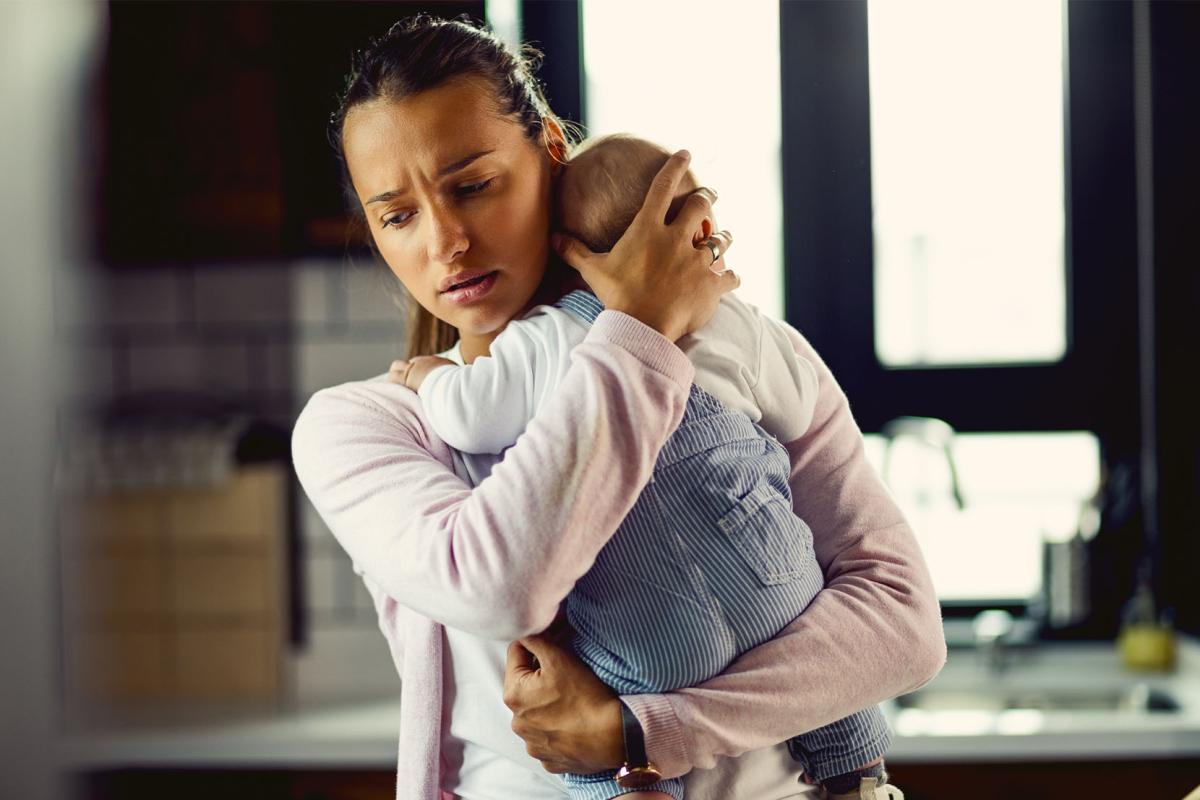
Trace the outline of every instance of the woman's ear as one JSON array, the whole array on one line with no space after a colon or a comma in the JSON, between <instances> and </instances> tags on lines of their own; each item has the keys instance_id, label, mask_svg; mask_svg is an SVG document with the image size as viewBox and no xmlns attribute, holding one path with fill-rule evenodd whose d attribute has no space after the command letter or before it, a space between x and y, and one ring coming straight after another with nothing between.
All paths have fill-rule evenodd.
<instances>
[{"instance_id":1,"label":"woman's ear","mask_svg":"<svg viewBox=\"0 0 1200 800\"><path fill-rule=\"evenodd\" d=\"M543 141L551 158L553 173L557 175L566 161L567 149L565 138L561 125L552 117L542 117L542 135Z\"/></svg>"}]
</instances>

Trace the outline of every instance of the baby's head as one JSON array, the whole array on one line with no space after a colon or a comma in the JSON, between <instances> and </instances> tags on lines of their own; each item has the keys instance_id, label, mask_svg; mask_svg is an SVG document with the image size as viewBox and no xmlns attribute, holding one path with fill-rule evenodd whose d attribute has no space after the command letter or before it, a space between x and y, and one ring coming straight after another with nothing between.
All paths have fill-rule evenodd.
<instances>
[{"instance_id":1,"label":"baby's head","mask_svg":"<svg viewBox=\"0 0 1200 800\"><path fill-rule=\"evenodd\" d=\"M559 184L556 210L559 228L577 238L595 252L609 252L639 212L653 179L671 155L666 149L652 142L627 134L614 134L587 141L578 148L564 168ZM690 169L681 180L667 219L673 219L683 199L699 186Z\"/></svg>"}]
</instances>

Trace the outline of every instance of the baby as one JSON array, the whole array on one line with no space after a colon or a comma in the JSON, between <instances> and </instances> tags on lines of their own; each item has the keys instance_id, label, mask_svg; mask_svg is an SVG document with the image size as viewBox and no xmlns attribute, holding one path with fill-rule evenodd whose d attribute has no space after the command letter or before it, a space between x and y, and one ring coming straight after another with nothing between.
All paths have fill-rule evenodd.
<instances>
[{"instance_id":1,"label":"baby","mask_svg":"<svg viewBox=\"0 0 1200 800\"><path fill-rule=\"evenodd\" d=\"M808 526L794 513L789 485L790 459L782 444L800 438L812 420L818 388L815 368L795 352L783 329L732 294L724 295L711 322L677 343L695 365L695 381L681 423L662 449L651 480L616 533L566 599L576 655L619 694L667 691L698 684L723 671L738 655L771 638L802 612L824 583ZM429 422L446 443L465 454L498 454L515 441L570 368L570 354L603 308L594 294L580 288L511 322L491 344L489 355L466 365L431 356L398 363L390 378L417 391ZM596 251L609 251L638 213L650 183L670 155L664 148L626 134L590 140L567 164L560 181L557 212L560 227ZM902 797L886 780L880 759L892 736L878 706L792 739L788 744L810 778L821 782L827 797ZM629 786L645 787L645 797L683 794L679 779L660 779L648 785L604 773L564 776L572 799L600 800L626 794ZM636 759L625 767L649 782L655 777L654 767ZM671 212L699 185L689 171ZM712 234L716 221L709 217L694 236L697 242Z\"/></svg>"}]
</instances>

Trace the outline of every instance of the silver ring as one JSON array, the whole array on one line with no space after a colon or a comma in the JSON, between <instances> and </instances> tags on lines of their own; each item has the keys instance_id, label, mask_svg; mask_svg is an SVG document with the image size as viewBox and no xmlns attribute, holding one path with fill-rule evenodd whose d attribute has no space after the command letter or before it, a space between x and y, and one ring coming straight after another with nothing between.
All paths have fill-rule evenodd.
<instances>
[{"instance_id":1,"label":"silver ring","mask_svg":"<svg viewBox=\"0 0 1200 800\"><path fill-rule=\"evenodd\" d=\"M721 253L719 246L715 237L709 237L702 241L702 244L707 246L712 254L713 258L712 264L715 264L717 260L719 260Z\"/></svg>"}]
</instances>

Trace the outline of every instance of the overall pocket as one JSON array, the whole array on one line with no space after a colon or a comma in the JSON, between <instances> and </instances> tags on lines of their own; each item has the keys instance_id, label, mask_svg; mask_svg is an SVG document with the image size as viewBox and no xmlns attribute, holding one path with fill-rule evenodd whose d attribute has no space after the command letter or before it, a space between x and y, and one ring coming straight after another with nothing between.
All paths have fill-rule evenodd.
<instances>
[{"instance_id":1,"label":"overall pocket","mask_svg":"<svg viewBox=\"0 0 1200 800\"><path fill-rule=\"evenodd\" d=\"M742 558L765 585L776 585L791 582L811 568L814 561L811 530L805 522L795 515L788 501L768 485L759 484L740 499L736 505L718 520L718 526Z\"/></svg>"}]
</instances>

